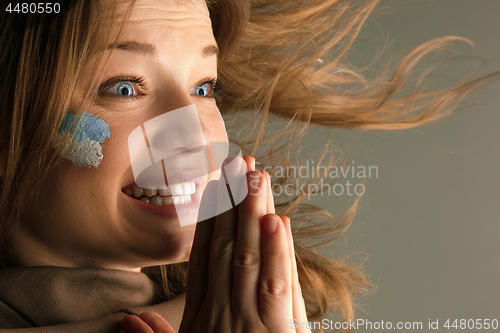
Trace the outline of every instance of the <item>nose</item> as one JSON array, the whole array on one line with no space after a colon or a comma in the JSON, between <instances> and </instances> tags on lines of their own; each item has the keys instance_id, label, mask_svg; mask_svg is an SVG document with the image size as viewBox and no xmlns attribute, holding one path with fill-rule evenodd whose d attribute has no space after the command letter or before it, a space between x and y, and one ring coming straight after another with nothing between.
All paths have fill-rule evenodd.
<instances>
[{"instance_id":1,"label":"nose","mask_svg":"<svg viewBox=\"0 0 500 333\"><path fill-rule=\"evenodd\" d=\"M206 124L206 120L201 117L194 104L191 104L165 113L150 120L144 124L145 136L149 139L149 144L152 149L165 157L181 152L205 146L211 141L211 134L210 130Z\"/></svg>"},{"instance_id":2,"label":"nose","mask_svg":"<svg viewBox=\"0 0 500 333\"><path fill-rule=\"evenodd\" d=\"M201 157L202 151L207 147L207 143L211 141L211 134L209 130L201 120L195 105L191 104L177 109L166 112L147 121L132 131L129 137L129 151L131 159L135 180L145 169L166 159L172 162L172 166L178 166L182 164L181 161L185 161L189 160L194 161Z\"/></svg>"}]
</instances>

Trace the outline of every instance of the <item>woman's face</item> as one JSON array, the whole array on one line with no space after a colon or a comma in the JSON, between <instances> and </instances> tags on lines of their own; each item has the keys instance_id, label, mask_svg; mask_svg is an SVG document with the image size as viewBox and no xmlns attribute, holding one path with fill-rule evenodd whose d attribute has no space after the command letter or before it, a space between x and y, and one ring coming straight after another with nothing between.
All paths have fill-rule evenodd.
<instances>
[{"instance_id":1,"label":"woman's face","mask_svg":"<svg viewBox=\"0 0 500 333\"><path fill-rule=\"evenodd\" d=\"M64 160L51 174L43 186L38 209L33 204L28 213L28 218L14 238L14 247L20 252L18 260L30 265L92 266L125 269L136 269L146 266L186 261L191 248L195 225L181 227L177 219L168 216L151 203L144 203L124 193L134 189L135 182L129 154L128 137L133 130L150 119L188 105L195 105L206 141L227 141L224 126L212 94L211 80L217 76L217 51L208 10L204 0L188 1L166 0L162 1L140 0L135 4L128 23L118 40L120 47L104 51L110 58L102 70L103 76L96 101L87 112L97 116L109 125L111 135L102 145L103 158L98 167L80 167ZM79 105L94 73L89 62L82 77L77 83L76 92L72 98L73 107ZM186 165L175 165L173 169L188 170L197 166L190 160L186 160ZM115 22L109 44L115 40L120 24ZM121 1L119 11L125 11L129 1ZM207 184L205 179L196 186L202 188Z\"/></svg>"}]
</instances>

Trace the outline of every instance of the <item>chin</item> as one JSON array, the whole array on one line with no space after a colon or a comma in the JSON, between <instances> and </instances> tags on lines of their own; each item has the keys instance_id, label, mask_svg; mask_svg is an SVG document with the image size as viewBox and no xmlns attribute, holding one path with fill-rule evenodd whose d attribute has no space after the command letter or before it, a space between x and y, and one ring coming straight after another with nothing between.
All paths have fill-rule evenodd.
<instances>
[{"instance_id":1,"label":"chin","mask_svg":"<svg viewBox=\"0 0 500 333\"><path fill-rule=\"evenodd\" d=\"M151 260L146 266L163 265L184 262L188 261L190 255L193 242L194 232L194 224L193 226L179 227L176 233L167 235L157 240L146 245L149 249L149 253L147 257Z\"/></svg>"}]
</instances>

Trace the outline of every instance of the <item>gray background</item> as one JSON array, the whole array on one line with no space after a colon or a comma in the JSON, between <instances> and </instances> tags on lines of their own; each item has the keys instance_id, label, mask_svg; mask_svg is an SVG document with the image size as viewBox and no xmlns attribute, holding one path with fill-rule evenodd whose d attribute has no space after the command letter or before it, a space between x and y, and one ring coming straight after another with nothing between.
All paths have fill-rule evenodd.
<instances>
[{"instance_id":1,"label":"gray background","mask_svg":"<svg viewBox=\"0 0 500 333\"><path fill-rule=\"evenodd\" d=\"M340 243L344 245L331 250L335 253L343 253L346 243L348 251L363 252L369 255L364 267L378 289L376 294L359 300L364 312L359 310L356 316L373 322L390 321L395 325L398 321L423 322L423 328L420 332L435 331L427 328L429 320L439 320L439 331L448 331L442 326L447 319L500 319L500 208L500 148L498 93L500 85L496 84L479 92L462 105L468 108L433 124L411 130L358 132L343 130L329 130L335 144L345 151L349 150L347 159L357 166L378 166L378 178L365 179L366 190L354 223L348 234ZM393 47L389 53L406 51L428 40L446 35L457 35L469 38L475 43L475 49L460 42L452 47L458 54L479 57L491 62L478 73L486 73L500 69L500 0L435 0L431 1L399 1L396 7L388 14L374 16L363 30L355 53L361 62L369 60L385 36L393 40ZM335 212L347 207L350 198L323 195L314 201L326 208L336 201ZM445 72L452 78L478 63L471 60L447 68ZM327 141L326 128L309 136L310 142L319 147ZM374 331L359 328L357 332Z\"/></svg>"},{"instance_id":2,"label":"gray background","mask_svg":"<svg viewBox=\"0 0 500 333\"><path fill-rule=\"evenodd\" d=\"M374 323L391 322L394 329L398 322L421 322L424 326L418 332L471 331L494 331L490 330L443 328L447 318L452 325L455 320L500 319L500 176L500 137L499 82L474 94L461 104L461 110L444 119L422 127L401 131L354 131L312 126L305 137L305 146L299 156L304 160L317 160L317 155L330 137L352 166L378 167L378 177L364 179L366 191L362 197L359 210L348 233L329 248L318 250L325 255L338 257L348 253L365 253L365 272L377 289L376 294L357 299L362 309L357 311L357 317ZM462 55L472 58L445 66L435 82L449 83L476 67L479 63L474 57L489 61L475 76L500 70L500 0L403 0L390 2L396 6L372 16L362 30L353 52L351 62L355 66L367 65L378 52L386 39L392 41L391 46L368 75L375 75L378 67L429 40L448 35L456 35L471 39L476 47L460 42L451 45L452 51L442 54L446 58ZM353 201L353 196L324 194L311 201L334 214L344 212ZM348 180L354 185L363 179L341 178L337 182L345 185ZM428 328L429 320L439 324L437 331ZM277 121L269 123L282 129L287 122ZM382 331L360 328L357 332ZM390 4L388 0L381 0L382 5ZM233 129L237 132L242 129L236 125Z\"/></svg>"}]
</instances>

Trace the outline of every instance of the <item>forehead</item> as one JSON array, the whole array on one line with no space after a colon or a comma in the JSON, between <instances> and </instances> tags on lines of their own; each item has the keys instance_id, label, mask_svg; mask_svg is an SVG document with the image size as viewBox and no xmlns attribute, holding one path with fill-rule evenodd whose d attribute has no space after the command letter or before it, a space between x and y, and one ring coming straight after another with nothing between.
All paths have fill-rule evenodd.
<instances>
[{"instance_id":1,"label":"forehead","mask_svg":"<svg viewBox=\"0 0 500 333\"><path fill-rule=\"evenodd\" d=\"M141 37L142 40L172 37L179 34L184 35L179 37L191 39L200 35L205 38L210 37L214 40L212 31L211 22L208 9L204 0L138 0L133 5L128 18L120 36L133 37ZM111 40L116 37L123 21L127 10L131 4L131 0L118 0L117 5L117 18L112 24Z\"/></svg>"},{"instance_id":2,"label":"forehead","mask_svg":"<svg viewBox=\"0 0 500 333\"><path fill-rule=\"evenodd\" d=\"M161 19L186 20L193 16L209 18L209 12L205 0L138 0L134 2L131 18L131 21L145 19ZM131 0L117 0L117 12L120 14L125 14L125 12L131 5Z\"/></svg>"}]
</instances>

